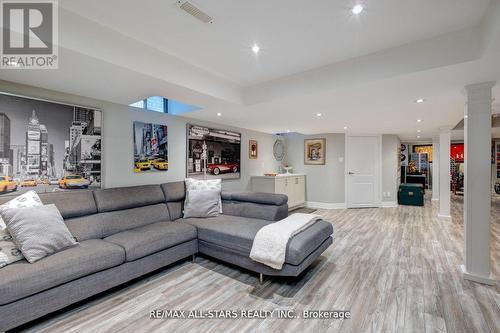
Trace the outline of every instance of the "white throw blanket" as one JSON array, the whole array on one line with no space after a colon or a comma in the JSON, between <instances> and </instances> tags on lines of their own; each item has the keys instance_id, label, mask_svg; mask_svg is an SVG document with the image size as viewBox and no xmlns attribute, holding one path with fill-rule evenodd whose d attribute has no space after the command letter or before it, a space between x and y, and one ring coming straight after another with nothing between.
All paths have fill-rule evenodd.
<instances>
[{"instance_id":1,"label":"white throw blanket","mask_svg":"<svg viewBox=\"0 0 500 333\"><path fill-rule=\"evenodd\" d=\"M292 237L308 227L321 218L320 215L299 213L295 213L282 220L265 226L258 231L254 239L250 255L251 259L276 269L281 269L285 261L286 251L288 242Z\"/></svg>"}]
</instances>

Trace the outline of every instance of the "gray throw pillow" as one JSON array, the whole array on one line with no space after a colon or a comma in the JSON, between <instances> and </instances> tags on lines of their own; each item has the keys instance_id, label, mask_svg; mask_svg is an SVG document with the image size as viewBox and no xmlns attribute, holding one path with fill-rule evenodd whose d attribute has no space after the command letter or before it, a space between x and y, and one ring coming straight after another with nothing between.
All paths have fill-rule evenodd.
<instances>
[{"instance_id":1,"label":"gray throw pillow","mask_svg":"<svg viewBox=\"0 0 500 333\"><path fill-rule=\"evenodd\" d=\"M55 205L51 204L46 206L34 207L4 209L0 213L5 222L14 242L27 260L31 263L33 263L47 256L67 248L78 244L68 229L59 211Z\"/></svg>"},{"instance_id":2,"label":"gray throw pillow","mask_svg":"<svg viewBox=\"0 0 500 333\"><path fill-rule=\"evenodd\" d=\"M23 255L14 243L10 234L9 234L5 224L0 213L0 268L7 265L15 262L24 259ZM28 207L43 206L43 204L36 192L32 190L18 196L4 204L0 205L0 211L6 209Z\"/></svg>"},{"instance_id":3,"label":"gray throw pillow","mask_svg":"<svg viewBox=\"0 0 500 333\"><path fill-rule=\"evenodd\" d=\"M186 193L186 198L184 206L184 218L197 217L213 217L219 215L219 206L220 190L192 190Z\"/></svg>"}]
</instances>

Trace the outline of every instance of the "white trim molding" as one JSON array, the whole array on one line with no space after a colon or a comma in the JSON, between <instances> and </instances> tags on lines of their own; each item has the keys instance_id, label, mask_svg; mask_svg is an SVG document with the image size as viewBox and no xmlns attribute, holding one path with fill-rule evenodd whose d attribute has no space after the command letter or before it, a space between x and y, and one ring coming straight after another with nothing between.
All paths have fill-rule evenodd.
<instances>
[{"instance_id":1,"label":"white trim molding","mask_svg":"<svg viewBox=\"0 0 500 333\"><path fill-rule=\"evenodd\" d=\"M449 219L451 219L451 217L452 216L448 215L437 214L438 218Z\"/></svg>"},{"instance_id":2,"label":"white trim molding","mask_svg":"<svg viewBox=\"0 0 500 333\"><path fill-rule=\"evenodd\" d=\"M308 201L306 202L306 206L307 208L322 209L345 209L347 208L346 203L330 203L316 202Z\"/></svg>"},{"instance_id":3,"label":"white trim molding","mask_svg":"<svg viewBox=\"0 0 500 333\"><path fill-rule=\"evenodd\" d=\"M398 207L398 205L397 201L386 201L384 202L383 200L382 204L382 208L394 208Z\"/></svg>"},{"instance_id":4,"label":"white trim molding","mask_svg":"<svg viewBox=\"0 0 500 333\"><path fill-rule=\"evenodd\" d=\"M466 280L488 285L495 285L495 280L491 278L487 277L480 276L475 274L468 273L466 270L465 265L461 265L460 267L463 274L463 278Z\"/></svg>"}]
</instances>

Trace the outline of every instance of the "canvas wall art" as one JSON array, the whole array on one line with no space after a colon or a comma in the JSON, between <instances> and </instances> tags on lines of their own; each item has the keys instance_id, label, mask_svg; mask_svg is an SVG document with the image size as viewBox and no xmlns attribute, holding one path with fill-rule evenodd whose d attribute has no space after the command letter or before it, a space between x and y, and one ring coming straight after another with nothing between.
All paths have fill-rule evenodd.
<instances>
[{"instance_id":1,"label":"canvas wall art","mask_svg":"<svg viewBox=\"0 0 500 333\"><path fill-rule=\"evenodd\" d=\"M416 153L424 153L428 154L428 155L429 162L432 162L433 158L433 148L432 144L430 145L413 145L413 152Z\"/></svg>"},{"instance_id":2,"label":"canvas wall art","mask_svg":"<svg viewBox=\"0 0 500 333\"><path fill-rule=\"evenodd\" d=\"M304 164L309 165L325 165L326 145L326 139L322 138L320 139L304 139Z\"/></svg>"},{"instance_id":3,"label":"canvas wall art","mask_svg":"<svg viewBox=\"0 0 500 333\"><path fill-rule=\"evenodd\" d=\"M249 140L249 159L257 159L258 157L258 142L255 140Z\"/></svg>"},{"instance_id":4,"label":"canvas wall art","mask_svg":"<svg viewBox=\"0 0 500 333\"><path fill-rule=\"evenodd\" d=\"M40 192L66 191L79 189L96 188L101 187L101 163L102 147L101 143L102 129L102 115L100 110L5 94L0 94L0 195L18 195L30 190Z\"/></svg>"},{"instance_id":5,"label":"canvas wall art","mask_svg":"<svg viewBox=\"0 0 500 333\"><path fill-rule=\"evenodd\" d=\"M134 172L138 173L157 172L163 172L168 170L168 130L166 125L148 123L138 122L134 122L133 131L134 129Z\"/></svg>"},{"instance_id":6,"label":"canvas wall art","mask_svg":"<svg viewBox=\"0 0 500 333\"><path fill-rule=\"evenodd\" d=\"M187 159L186 163L187 167L187 177L199 179L210 179L214 178L231 179L240 179L241 155L241 134L232 130L215 129L203 126L187 124Z\"/></svg>"}]
</instances>

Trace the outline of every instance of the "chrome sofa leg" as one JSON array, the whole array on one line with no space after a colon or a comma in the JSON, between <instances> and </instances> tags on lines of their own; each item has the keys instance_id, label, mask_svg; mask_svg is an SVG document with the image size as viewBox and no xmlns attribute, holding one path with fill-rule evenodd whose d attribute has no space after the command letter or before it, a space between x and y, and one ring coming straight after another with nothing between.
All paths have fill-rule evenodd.
<instances>
[{"instance_id":1,"label":"chrome sofa leg","mask_svg":"<svg viewBox=\"0 0 500 333\"><path fill-rule=\"evenodd\" d=\"M259 278L259 283L262 284L263 284L263 275L264 274L260 273Z\"/></svg>"},{"instance_id":2,"label":"chrome sofa leg","mask_svg":"<svg viewBox=\"0 0 500 333\"><path fill-rule=\"evenodd\" d=\"M196 255L194 253L192 256L192 263L195 263L196 259Z\"/></svg>"}]
</instances>

